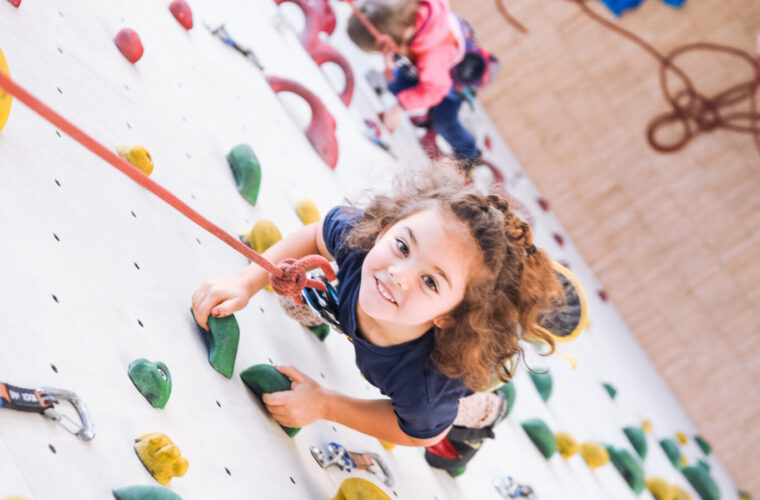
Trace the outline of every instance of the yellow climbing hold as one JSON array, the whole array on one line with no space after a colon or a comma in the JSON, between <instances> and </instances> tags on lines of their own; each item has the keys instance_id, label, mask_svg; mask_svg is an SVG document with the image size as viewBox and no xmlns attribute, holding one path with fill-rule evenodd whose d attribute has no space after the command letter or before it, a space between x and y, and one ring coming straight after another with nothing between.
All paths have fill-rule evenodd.
<instances>
[{"instance_id":1,"label":"yellow climbing hold","mask_svg":"<svg viewBox=\"0 0 760 500\"><path fill-rule=\"evenodd\" d=\"M0 89L0 131L3 129L8 119L10 112L12 100L12 96ZM0 70L7 75L10 75L9 68L3 52L0 48Z\"/></svg>"},{"instance_id":2,"label":"yellow climbing hold","mask_svg":"<svg viewBox=\"0 0 760 500\"><path fill-rule=\"evenodd\" d=\"M647 434L652 432L653 428L652 422L648 419L644 419L641 424L642 430Z\"/></svg>"},{"instance_id":3,"label":"yellow climbing hold","mask_svg":"<svg viewBox=\"0 0 760 500\"><path fill-rule=\"evenodd\" d=\"M379 439L378 441L379 441L385 450L390 451L394 449L396 445L396 444L385 441Z\"/></svg>"},{"instance_id":4,"label":"yellow climbing hold","mask_svg":"<svg viewBox=\"0 0 760 500\"><path fill-rule=\"evenodd\" d=\"M296 203L295 208L296 213L304 224L311 224L320 220L320 214L315 202L309 198L303 198Z\"/></svg>"},{"instance_id":5,"label":"yellow climbing hold","mask_svg":"<svg viewBox=\"0 0 760 500\"><path fill-rule=\"evenodd\" d=\"M17 496L12 496L8 497L4 497L2 500L29 500L25 497ZM0 51L0 55L2 54Z\"/></svg>"},{"instance_id":6,"label":"yellow climbing hold","mask_svg":"<svg viewBox=\"0 0 760 500\"><path fill-rule=\"evenodd\" d=\"M123 158L131 164L136 167L147 175L151 174L153 170L153 162L151 156L143 146L122 146L117 149L117 153Z\"/></svg>"},{"instance_id":7,"label":"yellow climbing hold","mask_svg":"<svg viewBox=\"0 0 760 500\"><path fill-rule=\"evenodd\" d=\"M679 442L683 445L684 445L688 442L688 438L684 433L680 432L676 432L676 437Z\"/></svg>"},{"instance_id":8,"label":"yellow climbing hold","mask_svg":"<svg viewBox=\"0 0 760 500\"><path fill-rule=\"evenodd\" d=\"M655 500L675 500L675 489L663 479L659 477L649 476L646 481L646 486L650 493L651 493Z\"/></svg>"},{"instance_id":9,"label":"yellow climbing hold","mask_svg":"<svg viewBox=\"0 0 760 500\"><path fill-rule=\"evenodd\" d=\"M679 486L674 484L675 485L671 485L674 493L673 500L694 500L692 495L683 489Z\"/></svg>"},{"instance_id":10,"label":"yellow climbing hold","mask_svg":"<svg viewBox=\"0 0 760 500\"><path fill-rule=\"evenodd\" d=\"M682 468L683 467L685 467L688 465L688 461L687 458L683 455L682 454L680 458Z\"/></svg>"},{"instance_id":11,"label":"yellow climbing hold","mask_svg":"<svg viewBox=\"0 0 760 500\"><path fill-rule=\"evenodd\" d=\"M390 497L381 489L370 481L360 478L349 478L342 482L336 494L332 500L390 500Z\"/></svg>"},{"instance_id":12,"label":"yellow climbing hold","mask_svg":"<svg viewBox=\"0 0 760 500\"><path fill-rule=\"evenodd\" d=\"M254 225L250 232L245 235L244 239L252 249L258 253L262 253L274 244L282 239L282 236L279 230L273 222L267 219L259 219Z\"/></svg>"},{"instance_id":13,"label":"yellow climbing hold","mask_svg":"<svg viewBox=\"0 0 760 500\"><path fill-rule=\"evenodd\" d=\"M557 449L565 460L576 454L580 451L580 447L573 437L569 433L560 431L555 434L557 442Z\"/></svg>"},{"instance_id":14,"label":"yellow climbing hold","mask_svg":"<svg viewBox=\"0 0 760 500\"><path fill-rule=\"evenodd\" d=\"M134 447L140 459L145 467L158 482L163 485L167 485L173 477L180 477L185 474L189 466L188 460L182 457L179 449L166 435L159 433L148 433L137 438Z\"/></svg>"},{"instance_id":15,"label":"yellow climbing hold","mask_svg":"<svg viewBox=\"0 0 760 500\"><path fill-rule=\"evenodd\" d=\"M581 454L589 467L592 470L602 466L609 462L609 455L606 449L599 444L594 442L586 442L581 445Z\"/></svg>"}]
</instances>

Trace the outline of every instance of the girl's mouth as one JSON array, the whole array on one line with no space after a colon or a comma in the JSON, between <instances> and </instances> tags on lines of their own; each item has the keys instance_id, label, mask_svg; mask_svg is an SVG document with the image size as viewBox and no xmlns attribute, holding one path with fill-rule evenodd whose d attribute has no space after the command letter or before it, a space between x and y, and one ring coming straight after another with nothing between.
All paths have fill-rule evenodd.
<instances>
[{"instance_id":1,"label":"girl's mouth","mask_svg":"<svg viewBox=\"0 0 760 500\"><path fill-rule=\"evenodd\" d=\"M388 301L393 304L398 305L390 292L380 280L375 277L376 287L380 295Z\"/></svg>"}]
</instances>

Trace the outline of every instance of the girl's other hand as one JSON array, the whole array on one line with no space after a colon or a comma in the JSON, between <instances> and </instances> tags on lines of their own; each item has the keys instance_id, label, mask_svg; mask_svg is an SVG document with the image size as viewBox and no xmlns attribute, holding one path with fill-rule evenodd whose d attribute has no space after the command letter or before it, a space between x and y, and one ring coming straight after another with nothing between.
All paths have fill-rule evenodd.
<instances>
[{"instance_id":1,"label":"girl's other hand","mask_svg":"<svg viewBox=\"0 0 760 500\"><path fill-rule=\"evenodd\" d=\"M274 366L278 371L292 379L291 390L267 394L263 394L262 398L273 418L280 424L287 427L302 427L324 418L325 410L326 392L321 385L292 366Z\"/></svg>"},{"instance_id":2,"label":"girl's other hand","mask_svg":"<svg viewBox=\"0 0 760 500\"><path fill-rule=\"evenodd\" d=\"M230 315L246 306L250 298L244 281L237 276L231 278L213 279L205 281L193 294L192 299L193 312L197 323L208 330L207 320L210 314L216 317L225 317Z\"/></svg>"},{"instance_id":3,"label":"girl's other hand","mask_svg":"<svg viewBox=\"0 0 760 500\"><path fill-rule=\"evenodd\" d=\"M396 104L383 114L382 120L384 125L388 131L392 133L396 129L400 123L403 116L404 110L400 105Z\"/></svg>"}]
</instances>

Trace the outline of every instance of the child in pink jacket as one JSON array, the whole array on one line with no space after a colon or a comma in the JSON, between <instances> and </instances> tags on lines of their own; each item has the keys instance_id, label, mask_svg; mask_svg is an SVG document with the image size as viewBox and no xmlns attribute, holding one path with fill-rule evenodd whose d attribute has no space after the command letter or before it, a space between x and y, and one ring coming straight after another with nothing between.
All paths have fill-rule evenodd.
<instances>
[{"instance_id":1,"label":"child in pink jacket","mask_svg":"<svg viewBox=\"0 0 760 500\"><path fill-rule=\"evenodd\" d=\"M397 126L405 110L417 122L430 126L451 145L457 158L472 162L481 156L473 137L459 122L458 115L463 99L455 87L450 72L465 56L465 42L460 19L451 11L448 0L366 0L358 7L379 31L391 37L404 56L408 57L416 70L411 72L403 68L396 68L388 88L398 98L398 104L385 113L384 123L391 131ZM354 14L348 22L348 36L362 49L369 52L377 50L376 40Z\"/></svg>"}]
</instances>

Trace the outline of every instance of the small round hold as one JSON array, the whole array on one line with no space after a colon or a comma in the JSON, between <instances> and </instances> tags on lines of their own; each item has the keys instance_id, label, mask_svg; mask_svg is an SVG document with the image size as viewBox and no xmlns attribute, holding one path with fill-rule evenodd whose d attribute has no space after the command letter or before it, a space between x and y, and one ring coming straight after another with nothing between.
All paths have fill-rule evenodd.
<instances>
[{"instance_id":1,"label":"small round hold","mask_svg":"<svg viewBox=\"0 0 760 500\"><path fill-rule=\"evenodd\" d=\"M137 33L133 29L125 28L118 32L114 40L117 46L127 60L134 64L143 56L143 46Z\"/></svg>"},{"instance_id":2,"label":"small round hold","mask_svg":"<svg viewBox=\"0 0 760 500\"><path fill-rule=\"evenodd\" d=\"M316 222L320 221L320 214L315 202L309 198L304 198L295 203L295 211L303 223L307 225Z\"/></svg>"},{"instance_id":3,"label":"small round hold","mask_svg":"<svg viewBox=\"0 0 760 500\"><path fill-rule=\"evenodd\" d=\"M148 151L142 146L122 146L117 149L117 153L123 158L131 164L136 167L147 175L151 174L153 170L153 163L152 158Z\"/></svg>"},{"instance_id":4,"label":"small round hold","mask_svg":"<svg viewBox=\"0 0 760 500\"><path fill-rule=\"evenodd\" d=\"M170 11L178 22L187 30L189 30L193 28L192 12L188 4L183 0L174 0L170 5Z\"/></svg>"}]
</instances>

